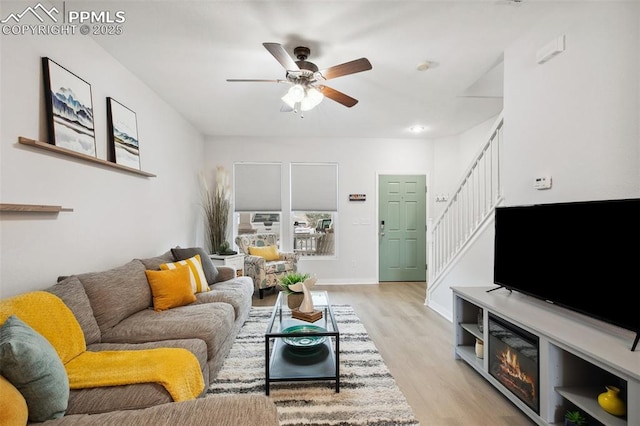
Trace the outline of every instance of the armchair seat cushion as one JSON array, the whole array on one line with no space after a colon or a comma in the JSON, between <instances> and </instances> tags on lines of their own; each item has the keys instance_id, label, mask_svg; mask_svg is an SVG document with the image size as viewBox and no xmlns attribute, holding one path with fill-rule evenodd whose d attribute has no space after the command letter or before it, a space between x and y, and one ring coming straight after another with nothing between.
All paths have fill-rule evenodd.
<instances>
[{"instance_id":1,"label":"armchair seat cushion","mask_svg":"<svg viewBox=\"0 0 640 426\"><path fill-rule=\"evenodd\" d=\"M273 261L271 262L266 262L265 267L265 272L268 274L283 272L289 272L294 271L295 265L292 261Z\"/></svg>"}]
</instances>

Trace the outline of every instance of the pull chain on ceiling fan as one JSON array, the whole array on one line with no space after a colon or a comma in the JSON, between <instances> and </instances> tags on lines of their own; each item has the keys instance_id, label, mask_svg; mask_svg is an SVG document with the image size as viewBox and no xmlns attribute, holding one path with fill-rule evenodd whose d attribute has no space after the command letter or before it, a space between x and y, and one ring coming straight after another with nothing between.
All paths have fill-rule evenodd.
<instances>
[{"instance_id":1,"label":"pull chain on ceiling fan","mask_svg":"<svg viewBox=\"0 0 640 426\"><path fill-rule=\"evenodd\" d=\"M286 79L265 80L261 79L227 79L228 82L262 82L287 83L291 85L287 93L281 99L290 108L286 111L306 111L314 108L326 97L349 108L357 104L358 100L323 84L324 81L372 69L371 63L365 58L358 59L321 70L313 63L306 60L310 54L310 49L302 46L294 48L294 54L298 61L294 60L279 43L263 43L263 45L286 70Z\"/></svg>"}]
</instances>

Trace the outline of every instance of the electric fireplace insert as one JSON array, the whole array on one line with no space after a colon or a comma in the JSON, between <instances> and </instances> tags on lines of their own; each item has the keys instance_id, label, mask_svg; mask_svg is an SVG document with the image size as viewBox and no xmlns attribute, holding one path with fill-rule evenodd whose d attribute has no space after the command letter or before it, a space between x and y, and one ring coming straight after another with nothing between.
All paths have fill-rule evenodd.
<instances>
[{"instance_id":1,"label":"electric fireplace insert","mask_svg":"<svg viewBox=\"0 0 640 426\"><path fill-rule=\"evenodd\" d=\"M489 344L488 348L489 358L489 371L492 376L536 413L539 414L539 341L538 337L489 312Z\"/></svg>"}]
</instances>

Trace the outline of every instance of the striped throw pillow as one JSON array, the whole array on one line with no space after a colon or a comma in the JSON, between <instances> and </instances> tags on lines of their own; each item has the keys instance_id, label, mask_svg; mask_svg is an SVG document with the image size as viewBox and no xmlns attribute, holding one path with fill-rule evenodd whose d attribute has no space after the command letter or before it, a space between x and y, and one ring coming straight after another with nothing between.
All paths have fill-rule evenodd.
<instances>
[{"instance_id":1,"label":"striped throw pillow","mask_svg":"<svg viewBox=\"0 0 640 426\"><path fill-rule=\"evenodd\" d=\"M172 263L165 263L160 265L160 270L167 270L174 269L180 265L185 265L189 267L191 284L194 294L211 290L208 286L207 281L202 266L200 255L196 255L188 259Z\"/></svg>"}]
</instances>

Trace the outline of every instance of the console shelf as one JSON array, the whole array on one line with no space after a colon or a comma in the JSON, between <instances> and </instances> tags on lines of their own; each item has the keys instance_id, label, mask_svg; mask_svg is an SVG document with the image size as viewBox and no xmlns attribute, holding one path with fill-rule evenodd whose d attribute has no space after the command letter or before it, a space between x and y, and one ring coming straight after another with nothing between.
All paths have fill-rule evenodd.
<instances>
[{"instance_id":1,"label":"console shelf","mask_svg":"<svg viewBox=\"0 0 640 426\"><path fill-rule=\"evenodd\" d=\"M147 177L156 177L156 175L151 173L125 166L119 164L76 152L47 143L23 137L19 137L18 142L21 144L71 157L92 163L101 165L127 172L140 175Z\"/></svg>"},{"instance_id":2,"label":"console shelf","mask_svg":"<svg viewBox=\"0 0 640 426\"><path fill-rule=\"evenodd\" d=\"M578 407L601 423L613 426L623 426L627 425L625 419L616 417L604 412L597 403L597 396L604 391L601 387L556 387L555 391L568 401Z\"/></svg>"},{"instance_id":3,"label":"console shelf","mask_svg":"<svg viewBox=\"0 0 640 426\"><path fill-rule=\"evenodd\" d=\"M596 421L588 424L602 424L608 426L631 426L640 425L640 351L632 352L633 333L521 294L503 289L487 293L492 287L453 287L454 357L465 361L509 399L536 423L542 425L561 425L566 410L579 409ZM488 324L489 312L539 338L539 384L540 408L537 414L490 375L487 357L490 356ZM604 411L597 402L598 395L605 391L605 385L613 385L622 389L621 396L627 400L627 414L623 417L616 417ZM476 357L474 349L475 338L484 341L484 359ZM480 320L483 331L477 326ZM483 314L477 320L479 311Z\"/></svg>"}]
</instances>

